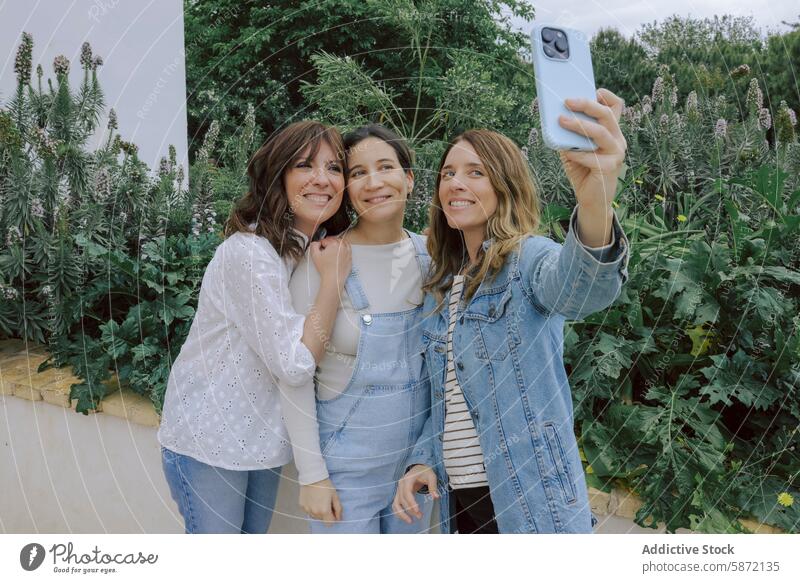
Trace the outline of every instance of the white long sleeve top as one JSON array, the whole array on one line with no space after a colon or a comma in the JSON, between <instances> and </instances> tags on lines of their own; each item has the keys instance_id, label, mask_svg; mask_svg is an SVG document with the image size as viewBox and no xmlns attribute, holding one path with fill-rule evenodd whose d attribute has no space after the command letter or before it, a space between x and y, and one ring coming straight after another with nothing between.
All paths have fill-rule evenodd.
<instances>
[{"instance_id":1,"label":"white long sleeve top","mask_svg":"<svg viewBox=\"0 0 800 583\"><path fill-rule=\"evenodd\" d=\"M255 470L281 466L291 460L292 453L282 415L277 382L286 387L304 387L312 383L316 364L313 355L301 341L305 317L293 309L288 287L294 261L282 259L266 238L249 233L235 233L219 245L203 277L197 310L188 337L171 369L157 438L162 446L210 465L232 470Z\"/></svg>"}]
</instances>

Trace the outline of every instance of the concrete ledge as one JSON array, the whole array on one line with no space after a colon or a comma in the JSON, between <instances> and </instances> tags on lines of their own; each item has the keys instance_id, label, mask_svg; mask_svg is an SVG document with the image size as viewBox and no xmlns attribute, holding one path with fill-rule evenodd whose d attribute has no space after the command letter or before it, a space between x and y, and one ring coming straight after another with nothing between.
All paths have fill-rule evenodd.
<instances>
[{"instance_id":1,"label":"concrete ledge","mask_svg":"<svg viewBox=\"0 0 800 583\"><path fill-rule=\"evenodd\" d=\"M108 396L102 401L103 407L103 413L125 419L133 423L151 427L158 427L160 418L154 409L151 401L145 397L128 389L123 389Z\"/></svg>"}]
</instances>

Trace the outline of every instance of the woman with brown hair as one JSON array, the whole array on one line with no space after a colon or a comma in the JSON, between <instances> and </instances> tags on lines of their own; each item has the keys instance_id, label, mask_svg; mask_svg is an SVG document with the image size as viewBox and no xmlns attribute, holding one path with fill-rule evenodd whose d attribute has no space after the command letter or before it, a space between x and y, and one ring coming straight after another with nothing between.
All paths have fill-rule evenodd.
<instances>
[{"instance_id":1,"label":"woman with brown hair","mask_svg":"<svg viewBox=\"0 0 800 583\"><path fill-rule=\"evenodd\" d=\"M186 533L263 533L268 530L282 466L291 460L291 450L281 413L277 383L290 387L304 386L312 377L337 312L340 292L350 271L350 244L332 237L312 242L315 234L337 235L349 223L342 203L344 187L344 147L338 130L313 121L295 122L273 136L248 162L249 191L237 204L227 222L224 242L218 247L204 274L196 313L188 337L171 369L158 439L162 447L163 467L172 495L185 522ZM307 248L320 275L321 285L307 317L294 312L288 288L290 273Z\"/></svg>"},{"instance_id":2,"label":"woman with brown hair","mask_svg":"<svg viewBox=\"0 0 800 583\"><path fill-rule=\"evenodd\" d=\"M423 515L413 495L423 486L441 500L440 524L443 531L465 533L589 533L594 525L573 427L572 396L563 363L563 331L565 320L578 320L613 303L627 279L628 244L612 206L627 145L618 125L623 101L606 89L598 90L598 101L576 100L566 106L596 118L597 123L561 119L562 126L593 138L600 148L593 152L561 152L561 159L578 201L563 246L539 233L539 200L526 158L512 140L489 130L469 130L450 142L441 161L432 204L428 245L433 264L424 306L423 339L426 372L431 384L431 413L408 461L408 471L399 483L393 507L398 516L409 523Z\"/></svg>"}]
</instances>

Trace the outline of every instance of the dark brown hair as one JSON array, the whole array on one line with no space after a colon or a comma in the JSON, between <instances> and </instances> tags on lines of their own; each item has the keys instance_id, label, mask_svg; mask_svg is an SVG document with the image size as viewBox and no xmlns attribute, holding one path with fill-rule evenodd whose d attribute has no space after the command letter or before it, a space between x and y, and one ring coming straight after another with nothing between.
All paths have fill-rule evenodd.
<instances>
[{"instance_id":1,"label":"dark brown hair","mask_svg":"<svg viewBox=\"0 0 800 583\"><path fill-rule=\"evenodd\" d=\"M395 132L379 124L368 124L352 131L345 135L344 140L344 148L349 153L351 149L364 140L371 137L379 139L391 146L395 151L399 162L404 171L411 172L414 161L414 154L408 145L407 141Z\"/></svg>"},{"instance_id":2,"label":"dark brown hair","mask_svg":"<svg viewBox=\"0 0 800 583\"><path fill-rule=\"evenodd\" d=\"M294 221L284 183L284 175L310 146L306 159L312 159L317 153L323 141L333 149L339 162L344 166L345 154L341 135L336 128L314 121L301 121L293 123L276 133L253 155L248 164L249 190L236 204L225 225L225 238L237 232L254 233L269 240L280 256L299 259L304 251L302 238L292 230ZM332 217L322 224L328 235L337 235L346 229L349 223L344 202ZM249 227L255 222L255 231Z\"/></svg>"}]
</instances>

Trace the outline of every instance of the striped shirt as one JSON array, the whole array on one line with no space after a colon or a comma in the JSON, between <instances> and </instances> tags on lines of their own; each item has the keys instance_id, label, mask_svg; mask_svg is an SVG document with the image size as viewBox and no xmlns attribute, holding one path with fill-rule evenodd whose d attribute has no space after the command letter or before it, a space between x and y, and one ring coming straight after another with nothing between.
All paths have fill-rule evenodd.
<instances>
[{"instance_id":1,"label":"striped shirt","mask_svg":"<svg viewBox=\"0 0 800 583\"><path fill-rule=\"evenodd\" d=\"M446 394L445 399L446 413L443 439L445 467L449 478L450 486L454 489L488 486L485 470L483 456L474 424L464 399L462 391L455 374L452 337L456 319L457 307L463 291L464 279L463 275L455 275L453 281L449 306L449 324L447 340L447 373L445 387Z\"/></svg>"}]
</instances>

